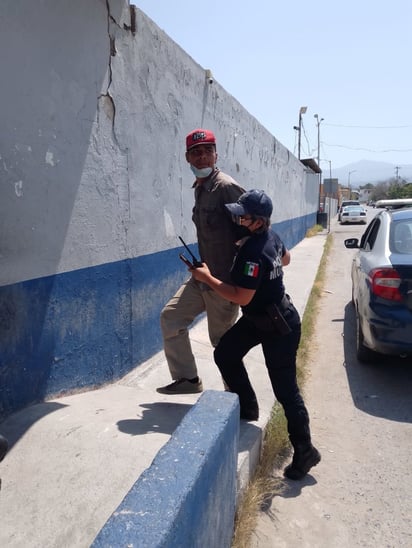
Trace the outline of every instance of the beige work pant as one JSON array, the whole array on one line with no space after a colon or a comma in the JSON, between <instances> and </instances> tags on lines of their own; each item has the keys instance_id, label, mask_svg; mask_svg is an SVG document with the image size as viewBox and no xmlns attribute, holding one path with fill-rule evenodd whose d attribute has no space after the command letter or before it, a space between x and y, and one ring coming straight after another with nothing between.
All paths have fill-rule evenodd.
<instances>
[{"instance_id":1,"label":"beige work pant","mask_svg":"<svg viewBox=\"0 0 412 548\"><path fill-rule=\"evenodd\" d=\"M165 353L171 375L173 380L184 378L192 379L198 375L194 356L191 347L188 329L197 316L206 310L209 336L212 346L215 347L224 333L234 324L238 316L239 307L222 298L212 290L208 289L202 284L191 278L183 284L162 310L160 318Z\"/></svg>"}]
</instances>

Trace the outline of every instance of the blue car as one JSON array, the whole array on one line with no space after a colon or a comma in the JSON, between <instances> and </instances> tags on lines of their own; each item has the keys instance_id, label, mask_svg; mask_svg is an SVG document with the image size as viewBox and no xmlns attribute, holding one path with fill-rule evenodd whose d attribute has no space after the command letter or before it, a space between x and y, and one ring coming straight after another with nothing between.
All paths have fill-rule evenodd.
<instances>
[{"instance_id":1,"label":"blue car","mask_svg":"<svg viewBox=\"0 0 412 548\"><path fill-rule=\"evenodd\" d=\"M359 249L354 256L351 269L352 287L352 299L356 315L356 334L357 356L359 361L366 362L375 360L378 354L393 355L412 358L412 199L404 200L396 199L377 202L376 206L384 209L370 222L360 240L356 238L346 239L344 243L347 249Z\"/></svg>"}]
</instances>

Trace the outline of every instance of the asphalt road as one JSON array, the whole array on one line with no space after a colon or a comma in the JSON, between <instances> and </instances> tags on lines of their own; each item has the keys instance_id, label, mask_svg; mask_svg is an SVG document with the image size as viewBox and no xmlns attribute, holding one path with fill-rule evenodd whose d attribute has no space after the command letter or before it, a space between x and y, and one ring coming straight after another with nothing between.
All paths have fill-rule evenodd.
<instances>
[{"instance_id":1,"label":"asphalt road","mask_svg":"<svg viewBox=\"0 0 412 548\"><path fill-rule=\"evenodd\" d=\"M322 453L322 462L300 483L282 479L283 493L272 498L270 507L261 510L250 548L290 547L331 548L377 547L396 548L412 547L412 477L410 463L412 448L412 363L397 358L382 358L372 365L365 365L357 362L355 346L355 319L351 299L350 268L354 250L347 250L342 243L345 238L361 236L366 226L342 225L333 220L331 227L334 242L328 261L326 279L320 305L310 369L310 376L305 385L305 399L309 410L314 443ZM368 213L369 220L378 210L370 209ZM282 476L281 470L275 470L273 475Z\"/></svg>"}]
</instances>

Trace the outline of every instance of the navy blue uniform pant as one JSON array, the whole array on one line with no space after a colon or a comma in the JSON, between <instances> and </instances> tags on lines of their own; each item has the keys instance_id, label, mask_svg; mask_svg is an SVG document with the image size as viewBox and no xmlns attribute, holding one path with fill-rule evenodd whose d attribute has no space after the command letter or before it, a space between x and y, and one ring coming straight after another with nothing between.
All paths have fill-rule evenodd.
<instances>
[{"instance_id":1,"label":"navy blue uniform pant","mask_svg":"<svg viewBox=\"0 0 412 548\"><path fill-rule=\"evenodd\" d=\"M229 329L221 339L214 352L215 361L226 383L231 391L238 394L241 408L246 408L257 404L256 395L253 389L243 362L243 358L251 349L261 343L271 384L276 398L283 407L287 421L289 437L293 447L307 445L310 441L309 416L297 384L296 375L296 356L301 334L301 327L300 322L293 327L291 333L282 336L273 331L264 331L259 329L243 315L233 327Z\"/></svg>"}]
</instances>

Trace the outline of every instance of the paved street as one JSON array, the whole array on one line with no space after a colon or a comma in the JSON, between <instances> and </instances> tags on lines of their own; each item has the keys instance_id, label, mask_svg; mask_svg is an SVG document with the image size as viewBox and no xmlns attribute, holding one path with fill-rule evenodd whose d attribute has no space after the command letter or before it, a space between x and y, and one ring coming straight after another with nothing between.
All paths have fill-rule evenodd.
<instances>
[{"instance_id":1,"label":"paved street","mask_svg":"<svg viewBox=\"0 0 412 548\"><path fill-rule=\"evenodd\" d=\"M310 413L314 442L322 454L322 462L301 482L283 481L283 494L273 497L270 509L260 514L257 528L253 537L252 548L293 548L297 546L315 548L384 547L396 548L412 546L412 477L410 473L410 458L412 447L412 364L393 358L385 358L372 365L362 365L356 360L354 311L351 302L350 264L355 251L346 249L342 243L345 238L361 236L365 227L356 225L341 226L334 221L332 228L334 243L328 262L326 280L321 300L310 367L310 376L305 387L306 399ZM376 210L370 210L368 216L374 215ZM275 474L281 476L281 471L276 470Z\"/></svg>"}]
</instances>

